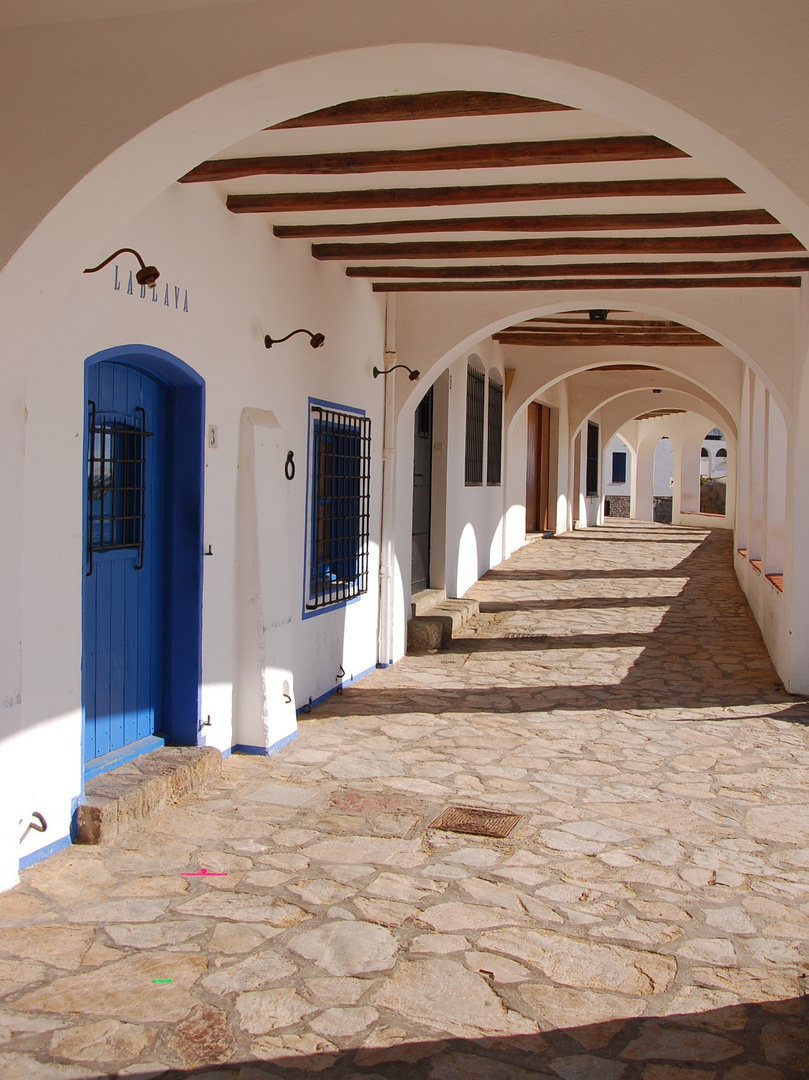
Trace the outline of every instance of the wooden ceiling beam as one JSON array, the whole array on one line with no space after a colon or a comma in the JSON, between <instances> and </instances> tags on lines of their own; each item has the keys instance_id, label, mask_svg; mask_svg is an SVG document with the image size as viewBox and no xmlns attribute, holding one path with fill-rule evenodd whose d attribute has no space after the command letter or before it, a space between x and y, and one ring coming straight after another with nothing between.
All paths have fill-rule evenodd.
<instances>
[{"instance_id":1,"label":"wooden ceiling beam","mask_svg":"<svg viewBox=\"0 0 809 1080\"><path fill-rule=\"evenodd\" d=\"M208 160L179 179L184 183L232 180L257 175L322 175L493 168L626 161L640 161L690 157L686 153L654 136L644 135L448 146L400 150L347 151L311 154L290 154Z\"/></svg>"},{"instance_id":2,"label":"wooden ceiling beam","mask_svg":"<svg viewBox=\"0 0 809 1080\"><path fill-rule=\"evenodd\" d=\"M759 233L745 235L650 237L566 237L495 240L425 241L312 244L312 253L315 258L322 260L397 259L420 259L518 257L569 255L654 254L775 252L805 250L803 244L790 233Z\"/></svg>"},{"instance_id":3,"label":"wooden ceiling beam","mask_svg":"<svg viewBox=\"0 0 809 1080\"><path fill-rule=\"evenodd\" d=\"M653 419L671 415L684 414L687 410L679 409L660 409L652 412L642 414L633 418L636 420Z\"/></svg>"},{"instance_id":4,"label":"wooden ceiling beam","mask_svg":"<svg viewBox=\"0 0 809 1080\"><path fill-rule=\"evenodd\" d=\"M778 225L778 220L763 209L647 214L533 215L492 216L488 217L424 219L345 224L339 223L308 225L274 225L273 234L280 238L301 238L367 236L443 232L584 232L614 230L687 228L710 228L753 225Z\"/></svg>"},{"instance_id":5,"label":"wooden ceiling beam","mask_svg":"<svg viewBox=\"0 0 809 1080\"><path fill-rule=\"evenodd\" d=\"M317 212L336 210L383 209L402 207L465 205L507 202L612 197L674 197L742 194L742 190L726 178L716 177L586 181L563 181L535 183L354 190L319 192L282 192L262 194L232 194L227 197L227 208L234 213Z\"/></svg>"},{"instance_id":6,"label":"wooden ceiling beam","mask_svg":"<svg viewBox=\"0 0 809 1080\"><path fill-rule=\"evenodd\" d=\"M701 333L683 324L650 321L625 324L598 321L577 323L570 322L545 325L533 325L519 324L505 328L498 333L539 335L571 332L596 336L612 332L623 335L640 335L650 331L685 336L691 336Z\"/></svg>"},{"instance_id":7,"label":"wooden ceiling beam","mask_svg":"<svg viewBox=\"0 0 809 1080\"><path fill-rule=\"evenodd\" d=\"M541 280L443 281L374 282L371 287L373 292L430 292L527 291L614 290L704 288L800 288L801 278L797 276L769 276L765 277L621 278Z\"/></svg>"},{"instance_id":8,"label":"wooden ceiling beam","mask_svg":"<svg viewBox=\"0 0 809 1080\"><path fill-rule=\"evenodd\" d=\"M552 112L559 111L577 111L573 107L545 100L504 93L476 91L443 91L439 92L356 99L344 102L283 121L264 130L296 129L339 125L403 121L425 119Z\"/></svg>"},{"instance_id":9,"label":"wooden ceiling beam","mask_svg":"<svg viewBox=\"0 0 809 1080\"><path fill-rule=\"evenodd\" d=\"M707 275L712 276L735 274L809 272L809 257L785 257L742 260L730 260L651 262L623 262L528 265L524 264L457 266L416 266L396 265L346 266L346 275L350 277L375 278L444 279L481 279L531 277L606 276L651 274L657 276Z\"/></svg>"},{"instance_id":10,"label":"wooden ceiling beam","mask_svg":"<svg viewBox=\"0 0 809 1080\"><path fill-rule=\"evenodd\" d=\"M511 345L535 347L576 346L594 346L647 347L656 346L699 347L716 347L720 344L712 339L699 334L688 337L650 331L644 335L628 335L616 334L599 337L570 332L566 333L541 335L513 334L505 332L492 335L494 340L504 345Z\"/></svg>"},{"instance_id":11,"label":"wooden ceiling beam","mask_svg":"<svg viewBox=\"0 0 809 1080\"><path fill-rule=\"evenodd\" d=\"M679 323L668 320L633 320L614 318L610 311L606 322L602 323L590 321L588 312L583 312L580 318L563 318L564 313L558 316L545 316L532 318L520 324L516 324L506 329L513 330L525 328L534 329L534 324L569 327L592 326L601 327L608 326L617 326L633 328L664 328L668 330L679 328L686 330L692 329Z\"/></svg>"}]
</instances>

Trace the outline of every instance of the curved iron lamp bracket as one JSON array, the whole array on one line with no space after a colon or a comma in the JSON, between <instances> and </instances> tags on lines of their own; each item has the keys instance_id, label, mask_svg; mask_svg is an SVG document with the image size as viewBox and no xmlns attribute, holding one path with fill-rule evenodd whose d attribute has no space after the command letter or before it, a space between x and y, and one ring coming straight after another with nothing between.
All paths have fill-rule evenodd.
<instances>
[{"instance_id":1,"label":"curved iron lamp bracket","mask_svg":"<svg viewBox=\"0 0 809 1080\"><path fill-rule=\"evenodd\" d=\"M119 255L126 253L131 253L136 257L140 265L140 269L136 272L136 279L139 284L154 288L157 279L160 275L156 267L146 265L143 259L135 249L129 248L121 248L116 251L106 259L96 266L92 268L87 268L82 272L87 273L93 273L97 272L103 268Z\"/></svg>"},{"instance_id":2,"label":"curved iron lamp bracket","mask_svg":"<svg viewBox=\"0 0 809 1080\"><path fill-rule=\"evenodd\" d=\"M420 371L409 368L406 364L397 364L386 370L382 370L375 366L373 369L373 376L375 379L381 375L386 375L400 368L401 368L409 372L409 381L416 381L420 376Z\"/></svg>"},{"instance_id":3,"label":"curved iron lamp bracket","mask_svg":"<svg viewBox=\"0 0 809 1080\"><path fill-rule=\"evenodd\" d=\"M304 328L299 328L279 339L273 339L268 333L264 337L264 342L265 348L269 349L274 345L286 341L293 336L301 333L308 334L310 338L309 344L313 349L321 347L325 341L325 334L312 332Z\"/></svg>"}]
</instances>

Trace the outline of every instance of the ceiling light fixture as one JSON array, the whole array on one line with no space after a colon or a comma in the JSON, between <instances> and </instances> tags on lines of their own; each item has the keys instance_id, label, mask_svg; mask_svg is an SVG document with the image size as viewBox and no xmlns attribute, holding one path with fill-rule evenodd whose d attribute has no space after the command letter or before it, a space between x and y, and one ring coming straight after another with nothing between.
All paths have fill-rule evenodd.
<instances>
[{"instance_id":1,"label":"ceiling light fixture","mask_svg":"<svg viewBox=\"0 0 809 1080\"><path fill-rule=\"evenodd\" d=\"M145 285L151 288L155 287L156 281L160 274L155 266L147 266L138 252L131 248L120 248L97 266L85 269L83 273L94 273L100 270L111 262L114 258L124 253L131 253L136 257L140 264L140 268L136 274L136 279L139 285Z\"/></svg>"},{"instance_id":2,"label":"ceiling light fixture","mask_svg":"<svg viewBox=\"0 0 809 1080\"><path fill-rule=\"evenodd\" d=\"M264 336L264 342L265 348L269 349L274 345L286 341L293 336L300 333L308 334L310 338L310 346L314 349L321 347L325 341L325 335L321 333L316 333L304 328L300 328L293 331L279 339L274 339L268 334Z\"/></svg>"},{"instance_id":3,"label":"ceiling light fixture","mask_svg":"<svg viewBox=\"0 0 809 1080\"><path fill-rule=\"evenodd\" d=\"M382 370L375 366L373 369L373 376L375 379L381 375L386 375L394 371L398 368L402 368L409 372L409 381L415 381L420 377L420 373L418 370L410 369L406 364L398 364L386 370Z\"/></svg>"}]
</instances>

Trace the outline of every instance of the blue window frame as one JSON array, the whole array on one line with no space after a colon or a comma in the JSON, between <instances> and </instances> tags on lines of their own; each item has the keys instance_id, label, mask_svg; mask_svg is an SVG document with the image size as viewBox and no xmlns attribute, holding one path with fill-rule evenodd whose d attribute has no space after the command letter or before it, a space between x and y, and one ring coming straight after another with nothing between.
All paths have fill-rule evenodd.
<instances>
[{"instance_id":1,"label":"blue window frame","mask_svg":"<svg viewBox=\"0 0 809 1080\"><path fill-rule=\"evenodd\" d=\"M323 404L310 402L309 482L310 494L308 559L305 609L309 613L348 601L368 591L368 553L370 510L370 452L371 420L360 413L338 410Z\"/></svg>"}]
</instances>

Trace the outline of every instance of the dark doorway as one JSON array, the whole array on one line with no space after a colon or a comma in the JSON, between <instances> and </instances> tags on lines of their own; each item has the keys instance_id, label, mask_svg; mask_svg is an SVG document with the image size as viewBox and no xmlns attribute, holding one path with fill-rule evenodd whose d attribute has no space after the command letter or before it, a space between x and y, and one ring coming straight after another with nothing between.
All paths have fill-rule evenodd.
<instances>
[{"instance_id":1,"label":"dark doorway","mask_svg":"<svg viewBox=\"0 0 809 1080\"><path fill-rule=\"evenodd\" d=\"M433 403L433 388L431 387L416 409L414 428L414 456L411 567L411 594L429 588L430 572L431 491L432 481Z\"/></svg>"},{"instance_id":2,"label":"dark doorway","mask_svg":"<svg viewBox=\"0 0 809 1080\"><path fill-rule=\"evenodd\" d=\"M550 455L550 407L531 402L528 409L527 442L526 526L526 533L543 532L548 531L549 523Z\"/></svg>"}]
</instances>

